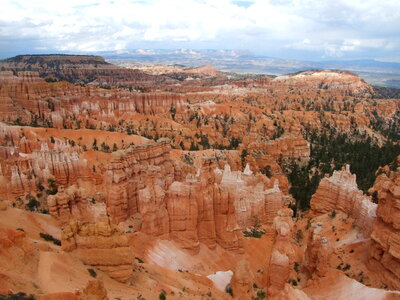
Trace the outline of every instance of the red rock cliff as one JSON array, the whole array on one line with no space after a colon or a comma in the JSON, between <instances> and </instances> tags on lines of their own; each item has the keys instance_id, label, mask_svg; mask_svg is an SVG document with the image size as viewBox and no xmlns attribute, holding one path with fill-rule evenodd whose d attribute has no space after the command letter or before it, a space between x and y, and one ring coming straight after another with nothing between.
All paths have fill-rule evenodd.
<instances>
[{"instance_id":1,"label":"red rock cliff","mask_svg":"<svg viewBox=\"0 0 400 300\"><path fill-rule=\"evenodd\" d=\"M376 217L376 205L366 196L358 189L356 181L356 175L351 174L348 164L346 168L339 171L335 171L331 177L327 177L321 180L320 184L316 192L312 197L311 202L311 211L315 214L322 214L338 210L346 213L355 219L356 225L361 228L365 235L368 237L372 230L372 225Z\"/></svg>"},{"instance_id":2,"label":"red rock cliff","mask_svg":"<svg viewBox=\"0 0 400 300\"><path fill-rule=\"evenodd\" d=\"M93 266L106 273L112 278L121 282L127 282L131 277L133 273L133 265L134 257L129 245L127 237L121 229L109 222L109 218L104 218L95 223L83 224L72 220L69 225L63 229L62 236L62 249L68 252L72 252L85 264Z\"/></svg>"},{"instance_id":3,"label":"red rock cliff","mask_svg":"<svg viewBox=\"0 0 400 300\"><path fill-rule=\"evenodd\" d=\"M389 175L383 174L377 178L374 186L374 190L378 191L378 196L379 202L377 210L377 221L374 223L371 238L372 242L371 247L371 257L368 264L369 268L378 274L382 282L386 284L389 288L400 290L400 172L390 172Z\"/></svg>"}]
</instances>

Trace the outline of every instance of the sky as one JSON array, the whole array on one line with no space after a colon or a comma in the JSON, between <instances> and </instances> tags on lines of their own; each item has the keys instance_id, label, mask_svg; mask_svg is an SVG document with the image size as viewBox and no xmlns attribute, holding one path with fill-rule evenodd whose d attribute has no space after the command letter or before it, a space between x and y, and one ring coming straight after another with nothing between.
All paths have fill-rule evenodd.
<instances>
[{"instance_id":1,"label":"sky","mask_svg":"<svg viewBox=\"0 0 400 300\"><path fill-rule=\"evenodd\" d=\"M142 49L231 49L250 50L253 54L290 59L313 60L373 59L400 62L400 0L115 0L111 1L89 0L0 0L0 58L13 56L18 54L49 53L93 53L99 51Z\"/></svg>"}]
</instances>

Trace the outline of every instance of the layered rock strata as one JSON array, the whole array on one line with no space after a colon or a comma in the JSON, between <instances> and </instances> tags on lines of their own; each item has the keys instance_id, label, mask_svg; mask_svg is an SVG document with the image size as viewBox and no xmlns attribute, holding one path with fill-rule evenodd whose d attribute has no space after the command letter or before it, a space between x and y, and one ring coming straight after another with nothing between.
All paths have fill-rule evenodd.
<instances>
[{"instance_id":1,"label":"layered rock strata","mask_svg":"<svg viewBox=\"0 0 400 300\"><path fill-rule=\"evenodd\" d=\"M372 202L370 198L364 195L362 191L358 189L356 181L356 175L351 174L349 166L347 164L346 167L339 171L334 171L332 176L322 179L315 194L312 196L311 203L311 209L314 214L323 214L338 210L348 214L355 219L355 223L363 232L365 236L369 236L372 230L372 225L376 217L376 211L377 205Z\"/></svg>"},{"instance_id":2,"label":"layered rock strata","mask_svg":"<svg viewBox=\"0 0 400 300\"><path fill-rule=\"evenodd\" d=\"M152 144L131 148L130 149L113 153L113 159L110 164L106 167L105 176L105 181L107 188L107 209L114 223L118 223L125 220L130 216L140 212L142 223L142 231L147 234L160 235L169 232L169 223L165 200L165 192L174 179L174 167L172 161L169 157L170 145L164 141L156 144Z\"/></svg>"},{"instance_id":3,"label":"layered rock strata","mask_svg":"<svg viewBox=\"0 0 400 300\"><path fill-rule=\"evenodd\" d=\"M377 220L374 224L371 236L371 257L368 263L369 268L375 272L384 284L393 289L400 289L400 172L390 172L388 176L385 174L380 175L377 179L374 186L374 190L378 191L378 197Z\"/></svg>"},{"instance_id":4,"label":"layered rock strata","mask_svg":"<svg viewBox=\"0 0 400 300\"><path fill-rule=\"evenodd\" d=\"M0 181L5 184L0 187L0 192L7 195L20 196L33 191L37 190L37 184L47 185L49 179L54 179L59 185L71 185L76 183L78 179L87 177L87 161L81 158L78 152L73 151L69 152L64 150L50 150L47 143L43 143L40 150L35 150L31 153L21 153L18 147L7 146L0 148Z\"/></svg>"},{"instance_id":5,"label":"layered rock strata","mask_svg":"<svg viewBox=\"0 0 400 300\"><path fill-rule=\"evenodd\" d=\"M172 93L146 93L132 92L125 90L106 90L92 86L81 87L66 82L46 83L35 74L29 76L22 74L12 75L8 73L0 76L4 78L0 83L0 120L6 122L17 122L23 124L33 124L40 121L60 129L71 124L71 119L79 119L83 121L90 118L100 118L108 122L115 122L115 118L119 118L126 113L139 113L151 115L170 113L171 107L177 112L181 111L184 104L184 99L181 95Z\"/></svg>"},{"instance_id":6,"label":"layered rock strata","mask_svg":"<svg viewBox=\"0 0 400 300\"><path fill-rule=\"evenodd\" d=\"M58 193L54 195L49 195L47 198L47 202L50 215L57 219L61 225L67 225L72 219L79 220L85 222L94 222L97 215L94 211L90 208L89 201L95 201L85 190L74 185L73 185L65 189L61 185L58 189Z\"/></svg>"},{"instance_id":7,"label":"layered rock strata","mask_svg":"<svg viewBox=\"0 0 400 300\"><path fill-rule=\"evenodd\" d=\"M299 164L305 164L309 161L310 157L310 145L303 137L297 136L283 136L283 137L270 141L262 143L258 141L254 143L249 143L248 147L250 150L248 151L260 151L267 154L275 159L295 159L301 163Z\"/></svg>"},{"instance_id":8,"label":"layered rock strata","mask_svg":"<svg viewBox=\"0 0 400 300\"><path fill-rule=\"evenodd\" d=\"M112 278L121 282L128 282L132 275L134 257L129 245L127 237L120 228L112 224L107 217L103 217L102 219L95 223L84 224L76 221L71 221L69 225L64 228L62 232L62 248L64 251L71 252L79 258L84 264L92 266L106 273Z\"/></svg>"},{"instance_id":9,"label":"layered rock strata","mask_svg":"<svg viewBox=\"0 0 400 300\"><path fill-rule=\"evenodd\" d=\"M169 157L169 144L162 142L155 144L133 148L129 150L117 152L113 161L108 165L105 174L105 179L107 186L107 209L114 223L118 223L127 219L132 216L139 216L141 221L141 231L147 234L158 236L168 234L184 248L188 249L197 250L201 241L212 249L218 244L227 249L237 250L241 248L243 237L242 231L258 222L271 225L278 210L284 206L283 195L276 181L273 188L267 189L267 178L259 174L254 176L248 165L244 171L231 171L230 166L226 165L224 170L217 168L215 162L207 161L198 169L196 174L189 173L183 180L178 181L178 170Z\"/></svg>"},{"instance_id":10,"label":"layered rock strata","mask_svg":"<svg viewBox=\"0 0 400 300\"><path fill-rule=\"evenodd\" d=\"M25 70L33 70L38 73L42 77L46 77L55 80L65 80L76 83L89 83L101 85L128 86L150 86L155 83L166 82L172 83L176 81L164 76L156 76L147 74L138 70L126 69L109 63L99 56L77 55L20 55L15 57L4 60L0 62L1 69L11 70L19 73Z\"/></svg>"}]
</instances>

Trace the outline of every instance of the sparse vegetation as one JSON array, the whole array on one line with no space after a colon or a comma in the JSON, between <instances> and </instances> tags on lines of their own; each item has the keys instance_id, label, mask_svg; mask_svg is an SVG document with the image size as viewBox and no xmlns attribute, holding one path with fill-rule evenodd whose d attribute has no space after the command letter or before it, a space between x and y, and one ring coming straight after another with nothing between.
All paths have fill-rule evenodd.
<instances>
[{"instance_id":1,"label":"sparse vegetation","mask_svg":"<svg viewBox=\"0 0 400 300\"><path fill-rule=\"evenodd\" d=\"M265 235L265 231L262 228L260 223L257 217L254 217L254 224L251 228L244 231L243 233L245 237L261 238L264 233Z\"/></svg>"},{"instance_id":2,"label":"sparse vegetation","mask_svg":"<svg viewBox=\"0 0 400 300\"><path fill-rule=\"evenodd\" d=\"M300 264L298 262L294 262L294 269L296 272L300 272L299 271Z\"/></svg>"},{"instance_id":3,"label":"sparse vegetation","mask_svg":"<svg viewBox=\"0 0 400 300\"><path fill-rule=\"evenodd\" d=\"M271 177L272 175L271 170L271 166L267 165L260 170L262 174L263 174L268 177Z\"/></svg>"},{"instance_id":4,"label":"sparse vegetation","mask_svg":"<svg viewBox=\"0 0 400 300\"><path fill-rule=\"evenodd\" d=\"M301 243L303 241L304 237L303 231L299 229L300 230L297 230L295 237L296 241L299 243Z\"/></svg>"},{"instance_id":5,"label":"sparse vegetation","mask_svg":"<svg viewBox=\"0 0 400 300\"><path fill-rule=\"evenodd\" d=\"M167 298L167 294L165 290L162 290L159 295L159 300L166 300Z\"/></svg>"},{"instance_id":6,"label":"sparse vegetation","mask_svg":"<svg viewBox=\"0 0 400 300\"><path fill-rule=\"evenodd\" d=\"M189 155L188 154L184 154L182 157L182 161L187 164L193 166L194 164L193 158Z\"/></svg>"},{"instance_id":7,"label":"sparse vegetation","mask_svg":"<svg viewBox=\"0 0 400 300\"><path fill-rule=\"evenodd\" d=\"M19 293L4 295L0 295L0 300L35 300L35 297L32 295L27 295L27 294L23 292L19 292Z\"/></svg>"},{"instance_id":8,"label":"sparse vegetation","mask_svg":"<svg viewBox=\"0 0 400 300\"><path fill-rule=\"evenodd\" d=\"M289 279L288 282L288 283L294 285L292 286L297 286L298 284L298 282L297 281L293 279Z\"/></svg>"},{"instance_id":9,"label":"sparse vegetation","mask_svg":"<svg viewBox=\"0 0 400 300\"><path fill-rule=\"evenodd\" d=\"M27 194L26 196L26 200L29 202L26 205L26 209L30 211L37 211L40 206L40 202L36 200L37 199L33 196L29 194Z\"/></svg>"},{"instance_id":10,"label":"sparse vegetation","mask_svg":"<svg viewBox=\"0 0 400 300\"><path fill-rule=\"evenodd\" d=\"M137 262L142 264L145 262L143 260L138 257L136 257L134 258L138 261Z\"/></svg>"},{"instance_id":11,"label":"sparse vegetation","mask_svg":"<svg viewBox=\"0 0 400 300\"><path fill-rule=\"evenodd\" d=\"M246 163L246 158L249 154L247 150L245 149L243 149L240 156L242 165L243 169L244 168Z\"/></svg>"},{"instance_id":12,"label":"sparse vegetation","mask_svg":"<svg viewBox=\"0 0 400 300\"><path fill-rule=\"evenodd\" d=\"M61 241L53 237L52 235L44 233L39 233L40 237L47 241L53 242L55 245L60 246L61 246Z\"/></svg>"},{"instance_id":13,"label":"sparse vegetation","mask_svg":"<svg viewBox=\"0 0 400 300\"><path fill-rule=\"evenodd\" d=\"M49 179L48 182L48 189L46 191L47 194L50 195L54 195L58 192L58 188L55 180L53 179Z\"/></svg>"},{"instance_id":14,"label":"sparse vegetation","mask_svg":"<svg viewBox=\"0 0 400 300\"><path fill-rule=\"evenodd\" d=\"M258 290L257 293L256 297L252 297L252 300L262 300L266 298L266 294L264 290Z\"/></svg>"},{"instance_id":15,"label":"sparse vegetation","mask_svg":"<svg viewBox=\"0 0 400 300\"><path fill-rule=\"evenodd\" d=\"M225 292L229 294L233 297L233 292L230 282L225 288Z\"/></svg>"},{"instance_id":16,"label":"sparse vegetation","mask_svg":"<svg viewBox=\"0 0 400 300\"><path fill-rule=\"evenodd\" d=\"M342 269L344 271L348 271L351 267L351 265L350 264L346 264Z\"/></svg>"},{"instance_id":17,"label":"sparse vegetation","mask_svg":"<svg viewBox=\"0 0 400 300\"><path fill-rule=\"evenodd\" d=\"M98 277L97 276L97 274L95 270L91 268L88 268L87 270L91 277L92 276L94 278Z\"/></svg>"},{"instance_id":18,"label":"sparse vegetation","mask_svg":"<svg viewBox=\"0 0 400 300\"><path fill-rule=\"evenodd\" d=\"M311 196L315 193L320 181L326 173L332 174L334 170L338 170L349 163L351 172L357 175L357 183L360 189L366 192L372 186L375 179L375 173L379 166L383 166L392 162L400 153L400 145L387 142L380 147L375 144L369 136L364 135L354 132L351 134L341 133L337 133L335 128L325 125L320 131L312 130L305 126L305 138L311 143L311 154L309 162L304 165L300 165L296 160L286 161L282 160L280 163L291 185L290 192L296 200L295 214L299 210L305 211L309 209Z\"/></svg>"}]
</instances>

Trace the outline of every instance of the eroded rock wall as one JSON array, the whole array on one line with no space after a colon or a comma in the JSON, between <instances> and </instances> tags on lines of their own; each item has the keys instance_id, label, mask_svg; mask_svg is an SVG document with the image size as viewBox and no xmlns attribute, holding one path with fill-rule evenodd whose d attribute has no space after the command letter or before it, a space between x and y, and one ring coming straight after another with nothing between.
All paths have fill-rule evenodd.
<instances>
[{"instance_id":1,"label":"eroded rock wall","mask_svg":"<svg viewBox=\"0 0 400 300\"><path fill-rule=\"evenodd\" d=\"M355 219L355 224L363 231L364 235L369 236L372 230L372 226L376 217L376 211L377 205L372 202L370 198L364 195L362 191L358 189L356 181L356 175L351 174L348 164L345 168L339 171L335 171L331 177L326 177L322 179L316 192L312 197L311 202L311 209L313 214L322 214L331 212L335 210L341 211L346 213Z\"/></svg>"},{"instance_id":2,"label":"eroded rock wall","mask_svg":"<svg viewBox=\"0 0 400 300\"><path fill-rule=\"evenodd\" d=\"M88 173L86 160L80 157L80 154L71 148L70 152L63 150L50 150L47 144L43 143L40 150L35 150L31 153L25 153L20 151L19 147L11 146L0 147L0 181L3 183L0 188L0 193L10 196L21 196L32 191L38 190L37 184L47 184L49 179L54 179L60 185L71 185L76 183L79 178L86 178Z\"/></svg>"},{"instance_id":3,"label":"eroded rock wall","mask_svg":"<svg viewBox=\"0 0 400 300\"><path fill-rule=\"evenodd\" d=\"M267 188L269 183L268 179L260 174L253 174L248 165L244 171L232 171L229 165L225 165L225 170L218 169L215 162L205 161L195 174L182 172L178 166L172 162L169 154L170 148L165 141L141 147L137 147L115 153L114 158L106 168L105 175L105 180L107 187L107 209L113 222L118 223L125 220L134 215L139 216L141 221L141 231L147 234L157 236L168 234L184 248L194 250L199 250L199 241L214 249L217 243L226 249L237 250L242 248L243 240L243 231L256 223L272 225L278 210L284 206L283 195L279 188L277 180L272 188Z\"/></svg>"},{"instance_id":4,"label":"eroded rock wall","mask_svg":"<svg viewBox=\"0 0 400 300\"><path fill-rule=\"evenodd\" d=\"M165 200L165 192L174 179L174 168L172 160L169 157L170 145L164 142L131 148L127 150L119 151L113 154L113 159L110 164L106 167L105 176L105 180L107 188L107 209L114 223L123 221L133 214L140 213L142 218L142 231L149 234L160 235L169 232L169 223Z\"/></svg>"},{"instance_id":5,"label":"eroded rock wall","mask_svg":"<svg viewBox=\"0 0 400 300\"><path fill-rule=\"evenodd\" d=\"M400 290L400 172L389 172L388 176L384 173L378 177L373 188L374 190L378 191L378 196L379 202L377 210L377 220L374 224L371 236L371 257L368 263L369 268L374 271L389 288Z\"/></svg>"},{"instance_id":6,"label":"eroded rock wall","mask_svg":"<svg viewBox=\"0 0 400 300\"><path fill-rule=\"evenodd\" d=\"M71 252L75 255L85 264L93 266L106 273L112 278L121 282L128 282L132 275L134 257L129 245L127 236L123 232L118 226L112 224L106 216L94 223L90 223L84 224L80 222L71 221L69 225L64 228L62 232L62 248L64 251Z\"/></svg>"}]
</instances>

